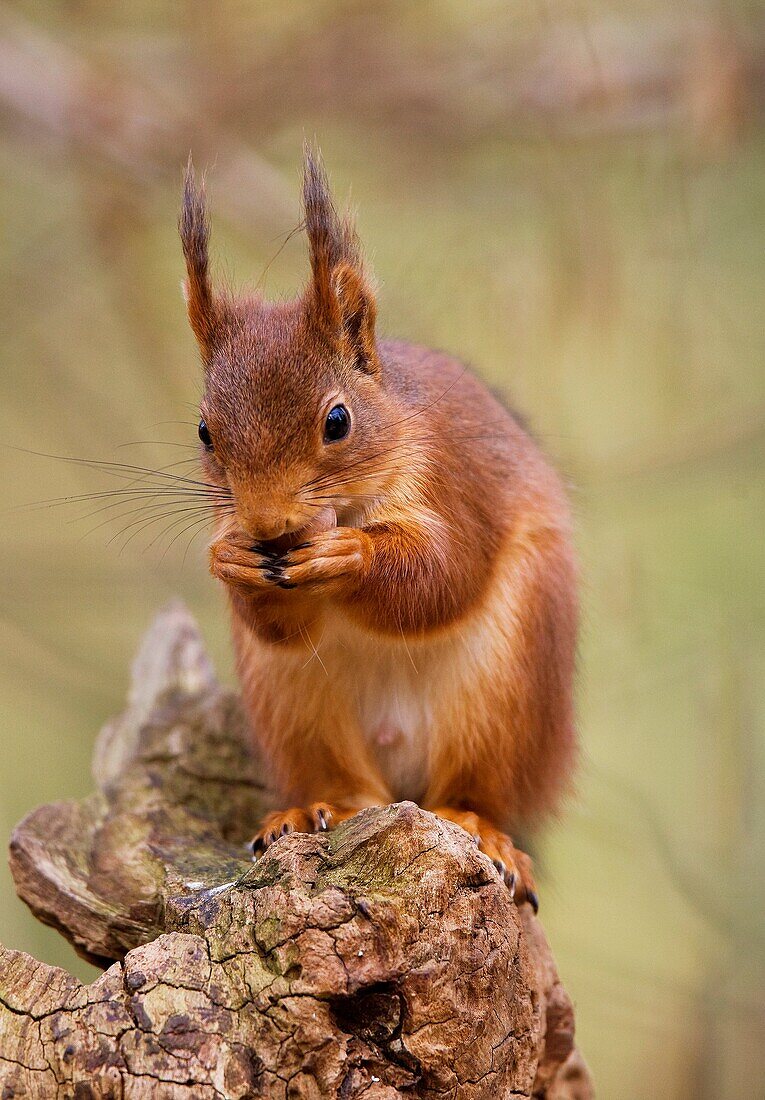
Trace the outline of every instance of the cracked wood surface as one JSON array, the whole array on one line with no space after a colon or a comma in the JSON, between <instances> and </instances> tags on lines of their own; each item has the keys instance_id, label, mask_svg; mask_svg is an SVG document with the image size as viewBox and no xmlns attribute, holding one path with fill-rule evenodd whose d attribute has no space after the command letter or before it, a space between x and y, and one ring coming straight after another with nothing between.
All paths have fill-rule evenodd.
<instances>
[{"instance_id":1,"label":"cracked wood surface","mask_svg":"<svg viewBox=\"0 0 765 1100\"><path fill-rule=\"evenodd\" d=\"M18 826L11 841L11 866L19 893L41 919L57 927L82 955L109 968L90 986L21 952L0 948L0 1096L193 1100L268 1097L386 1100L397 1096L458 1098L546 1097L550 1100L586 1100L593 1095L588 1073L574 1045L574 1016L541 927L527 906L517 911L493 868L464 832L409 803L365 811L328 834L283 837L254 865L244 844L270 800L258 762L251 757L237 697L217 684L193 619L177 605L160 614L137 656L127 711L101 733L93 760L98 792L81 803L59 803L37 809Z\"/></svg>"}]
</instances>

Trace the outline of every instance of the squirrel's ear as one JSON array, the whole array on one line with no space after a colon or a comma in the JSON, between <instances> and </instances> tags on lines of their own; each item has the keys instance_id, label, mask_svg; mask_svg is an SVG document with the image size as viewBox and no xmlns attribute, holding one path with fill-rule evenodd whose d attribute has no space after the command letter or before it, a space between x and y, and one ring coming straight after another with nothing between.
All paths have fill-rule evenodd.
<instances>
[{"instance_id":1,"label":"squirrel's ear","mask_svg":"<svg viewBox=\"0 0 765 1100\"><path fill-rule=\"evenodd\" d=\"M358 368L371 372L377 369L374 333L376 306L374 296L366 280L359 242L350 216L340 217L334 205L325 169L319 152L307 143L304 148L303 200L312 274L308 295L309 307L319 325L340 340Z\"/></svg>"},{"instance_id":2,"label":"squirrel's ear","mask_svg":"<svg viewBox=\"0 0 765 1100\"><path fill-rule=\"evenodd\" d=\"M210 358L219 321L218 309L212 290L209 274L208 244L209 240L209 223L205 205L204 184L197 188L192 162L189 156L184 180L183 203L179 224L179 228L188 277L183 282L183 291L186 302L190 324L200 346L205 360Z\"/></svg>"},{"instance_id":3,"label":"squirrel's ear","mask_svg":"<svg viewBox=\"0 0 765 1100\"><path fill-rule=\"evenodd\" d=\"M377 369L378 363L375 342L376 303L374 295L361 272L350 264L340 264L334 270L332 280L333 291L336 299L339 317L340 337L344 350L357 368L373 374Z\"/></svg>"}]
</instances>

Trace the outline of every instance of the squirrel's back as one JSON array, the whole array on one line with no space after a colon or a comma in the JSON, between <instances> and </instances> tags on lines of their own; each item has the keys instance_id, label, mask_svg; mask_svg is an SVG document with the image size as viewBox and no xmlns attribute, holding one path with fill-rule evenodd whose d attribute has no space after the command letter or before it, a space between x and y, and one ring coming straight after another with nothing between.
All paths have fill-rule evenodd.
<instances>
[{"instance_id":1,"label":"squirrel's back","mask_svg":"<svg viewBox=\"0 0 765 1100\"><path fill-rule=\"evenodd\" d=\"M396 340L385 340L380 343L380 354L386 385L395 393L406 410L407 431L412 447L423 446L429 454L434 489L452 494L452 509L473 517L476 524L475 536L489 549L495 547L524 514L528 520L557 526L568 535L570 528L570 512L561 479L522 420L462 361L444 352Z\"/></svg>"}]
</instances>

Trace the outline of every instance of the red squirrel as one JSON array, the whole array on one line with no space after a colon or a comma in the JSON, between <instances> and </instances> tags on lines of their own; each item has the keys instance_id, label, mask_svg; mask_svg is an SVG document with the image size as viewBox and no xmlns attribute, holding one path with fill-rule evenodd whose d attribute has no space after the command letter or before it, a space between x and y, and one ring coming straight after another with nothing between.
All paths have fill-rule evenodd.
<instances>
[{"instance_id":1,"label":"red squirrel","mask_svg":"<svg viewBox=\"0 0 765 1100\"><path fill-rule=\"evenodd\" d=\"M200 346L204 373L199 428L203 468L218 500L209 568L227 589L242 695L255 737L286 807L265 816L253 843L257 852L290 831L322 831L366 808L408 799L465 828L497 868L518 901L538 905L530 859L515 847L509 833L554 811L569 780L575 753L572 688L577 621L576 573L567 502L560 480L516 417L456 358L428 348L377 338L375 296L351 217L337 212L319 152L306 147L303 180L304 225L309 246L310 279L297 300L270 302L257 293L237 295L213 287L208 258L209 226L203 189L188 166L180 225L187 274L184 286L190 324Z\"/></svg>"}]
</instances>

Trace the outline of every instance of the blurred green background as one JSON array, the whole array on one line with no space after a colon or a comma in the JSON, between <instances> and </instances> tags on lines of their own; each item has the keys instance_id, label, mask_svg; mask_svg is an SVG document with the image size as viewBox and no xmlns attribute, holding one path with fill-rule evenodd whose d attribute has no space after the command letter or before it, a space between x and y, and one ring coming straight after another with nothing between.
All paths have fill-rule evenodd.
<instances>
[{"instance_id":1,"label":"blurred green background","mask_svg":"<svg viewBox=\"0 0 765 1100\"><path fill-rule=\"evenodd\" d=\"M99 726L122 706L131 656L155 609L180 594L197 615L222 675L232 675L223 601L205 569L204 537L114 521L88 507L23 508L28 502L120 486L98 471L11 449L161 467L193 457L200 377L179 291L182 269L176 231L180 170L190 150L208 174L220 273L234 282L262 279L273 295L292 294L307 272L297 204L302 136L318 135L338 193L358 203L360 230L380 282L381 331L456 351L523 409L572 485L584 579L579 705L583 750L578 796L540 843L543 917L578 1012L579 1039L603 1098L752 1098L765 1095L765 601L764 597L765 303L765 11L761 4L635 0L508 4L497 0L277 2L5 3L0 7L1 353L3 522L0 552L0 807L3 836L36 803L86 794L92 743ZM95 973L17 902L5 867L0 880L0 940L84 976Z\"/></svg>"}]
</instances>

